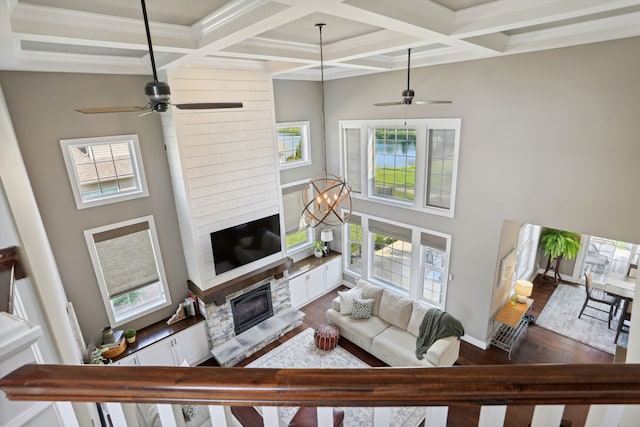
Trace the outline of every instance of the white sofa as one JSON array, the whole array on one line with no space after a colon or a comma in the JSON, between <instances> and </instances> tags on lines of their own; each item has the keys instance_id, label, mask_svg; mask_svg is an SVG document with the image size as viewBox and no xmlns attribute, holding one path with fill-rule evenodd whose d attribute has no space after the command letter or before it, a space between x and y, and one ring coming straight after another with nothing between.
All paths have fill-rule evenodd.
<instances>
[{"instance_id":1,"label":"white sofa","mask_svg":"<svg viewBox=\"0 0 640 427\"><path fill-rule=\"evenodd\" d=\"M412 300L388 289L370 283L360 279L354 289L360 289L363 299L374 299L370 318L352 319L350 295L341 292L332 302L332 307L326 311L327 320L337 325L342 336L391 366L416 366L421 367L452 366L459 356L460 344L459 338L453 336L436 340L420 360L416 356L416 342L421 324L429 307L418 301Z\"/></svg>"}]
</instances>

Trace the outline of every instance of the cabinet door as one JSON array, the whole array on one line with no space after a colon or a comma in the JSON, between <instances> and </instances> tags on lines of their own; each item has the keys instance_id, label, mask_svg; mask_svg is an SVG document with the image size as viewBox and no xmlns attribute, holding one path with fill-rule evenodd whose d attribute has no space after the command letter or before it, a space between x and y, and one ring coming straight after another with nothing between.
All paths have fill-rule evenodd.
<instances>
[{"instance_id":1,"label":"cabinet door","mask_svg":"<svg viewBox=\"0 0 640 427\"><path fill-rule=\"evenodd\" d=\"M307 286L309 295L309 299L314 299L323 294L326 290L326 284L324 276L324 267L320 267L309 271L307 274Z\"/></svg>"},{"instance_id":2,"label":"cabinet door","mask_svg":"<svg viewBox=\"0 0 640 427\"><path fill-rule=\"evenodd\" d=\"M207 323L203 321L191 327L176 334L173 339L174 343L173 347L176 364L179 365L185 361L191 366L196 366L211 357L209 350L209 345L205 327Z\"/></svg>"},{"instance_id":3,"label":"cabinet door","mask_svg":"<svg viewBox=\"0 0 640 427\"><path fill-rule=\"evenodd\" d=\"M342 266L341 257L337 257L324 265L325 273L326 286L326 290L332 289L336 287L342 283Z\"/></svg>"},{"instance_id":4,"label":"cabinet door","mask_svg":"<svg viewBox=\"0 0 640 427\"><path fill-rule=\"evenodd\" d=\"M290 289L291 303L294 308L298 308L305 304L309 300L306 283L307 279L307 273L304 274L297 276L294 278L290 279L289 283Z\"/></svg>"},{"instance_id":5,"label":"cabinet door","mask_svg":"<svg viewBox=\"0 0 640 427\"><path fill-rule=\"evenodd\" d=\"M141 365L146 366L176 366L173 347L174 345L172 337L168 337L157 342L137 352L138 357Z\"/></svg>"},{"instance_id":6,"label":"cabinet door","mask_svg":"<svg viewBox=\"0 0 640 427\"><path fill-rule=\"evenodd\" d=\"M132 354L119 360L113 363L113 365L118 366L139 366L140 364L136 354Z\"/></svg>"}]
</instances>

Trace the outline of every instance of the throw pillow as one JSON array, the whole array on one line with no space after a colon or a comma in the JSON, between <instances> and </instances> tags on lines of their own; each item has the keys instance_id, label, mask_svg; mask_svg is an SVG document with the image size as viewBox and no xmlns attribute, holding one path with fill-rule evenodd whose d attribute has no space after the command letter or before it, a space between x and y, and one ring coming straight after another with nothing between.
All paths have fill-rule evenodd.
<instances>
[{"instance_id":1,"label":"throw pillow","mask_svg":"<svg viewBox=\"0 0 640 427\"><path fill-rule=\"evenodd\" d=\"M362 293L361 289L355 288L346 291L337 291L340 299L340 314L351 314L353 310L353 303L355 299L362 299Z\"/></svg>"},{"instance_id":2,"label":"throw pillow","mask_svg":"<svg viewBox=\"0 0 640 427\"><path fill-rule=\"evenodd\" d=\"M352 319L367 319L371 317L373 305L374 305L374 299L356 299L353 303L353 309L351 315Z\"/></svg>"}]
</instances>

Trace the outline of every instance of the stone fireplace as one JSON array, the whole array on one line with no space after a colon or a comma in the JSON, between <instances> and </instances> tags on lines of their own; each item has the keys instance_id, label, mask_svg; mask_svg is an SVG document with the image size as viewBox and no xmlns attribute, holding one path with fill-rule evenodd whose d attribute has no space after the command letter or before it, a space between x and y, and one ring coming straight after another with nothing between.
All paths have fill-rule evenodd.
<instances>
[{"instance_id":1,"label":"stone fireplace","mask_svg":"<svg viewBox=\"0 0 640 427\"><path fill-rule=\"evenodd\" d=\"M241 287L231 285L229 293L218 290L216 296L208 296L198 291L194 284L190 283L190 288L197 294L200 311L206 319L212 355L221 366L232 366L279 338L286 333L301 325L304 314L291 306L288 272L286 270L279 274L265 277L265 274L248 275L241 280ZM234 313L234 308L240 313Z\"/></svg>"}]
</instances>

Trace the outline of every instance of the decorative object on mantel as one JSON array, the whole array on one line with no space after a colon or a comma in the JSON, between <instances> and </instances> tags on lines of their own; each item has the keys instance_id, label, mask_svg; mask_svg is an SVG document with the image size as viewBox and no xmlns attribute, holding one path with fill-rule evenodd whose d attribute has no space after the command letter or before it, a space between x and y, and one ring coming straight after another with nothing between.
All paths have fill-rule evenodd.
<instances>
[{"instance_id":1,"label":"decorative object on mantel","mask_svg":"<svg viewBox=\"0 0 640 427\"><path fill-rule=\"evenodd\" d=\"M124 334L125 338L128 343L134 343L136 339L136 330L131 328L129 328L125 330Z\"/></svg>"},{"instance_id":2,"label":"decorative object on mantel","mask_svg":"<svg viewBox=\"0 0 640 427\"><path fill-rule=\"evenodd\" d=\"M174 315L171 316L167 321L167 325L170 325L175 323L185 318L186 318L186 304L183 302L179 304L177 309Z\"/></svg>"},{"instance_id":3,"label":"decorative object on mantel","mask_svg":"<svg viewBox=\"0 0 640 427\"><path fill-rule=\"evenodd\" d=\"M315 25L319 28L320 50L321 94L322 136L325 153L324 173L311 179L302 193L304 206L301 221L301 228L311 225L316 228L319 224L332 225L339 225L345 222L352 212L351 189L344 179L327 173L327 155L325 105L324 76L322 29L325 24L319 23Z\"/></svg>"}]
</instances>

